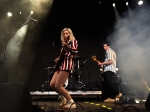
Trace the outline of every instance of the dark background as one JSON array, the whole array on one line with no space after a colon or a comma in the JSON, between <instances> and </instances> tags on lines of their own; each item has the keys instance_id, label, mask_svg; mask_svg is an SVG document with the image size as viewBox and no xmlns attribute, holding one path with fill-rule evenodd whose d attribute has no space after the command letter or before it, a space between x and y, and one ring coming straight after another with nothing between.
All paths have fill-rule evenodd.
<instances>
[{"instance_id":1,"label":"dark background","mask_svg":"<svg viewBox=\"0 0 150 112\"><path fill-rule=\"evenodd\" d=\"M116 2L116 8L118 11L120 16L123 17L128 8L124 3L129 2L129 8L134 9L137 5L137 0L54 0L51 10L44 14L38 13L38 9L34 11L32 18L38 20L38 23L33 23L35 22L30 23L25 39L23 43L22 50L16 66L10 63L9 57L6 53L4 73L1 68L0 72L0 83L25 83L31 91L38 90L41 86L43 84L45 75L47 72L44 68L50 67L54 66L53 60L58 56L61 48L60 35L61 30L66 27L70 27L72 30L76 39L78 40L79 46L79 51L78 55L86 58L80 61L81 65L86 59L87 61L82 69L83 71L82 76L84 84L88 84L89 81L93 85L100 85L99 76L100 76L100 72L96 62L94 62L91 58L92 55L96 55L98 60L103 61L105 52L104 52L102 44L103 41L107 40L107 36L114 32L113 30L116 23L115 12L114 8L111 3ZM13 1L6 0L1 2L0 9L0 16L1 20L0 25L1 25L0 30L0 37L2 37L20 26L24 22L27 17L28 13L32 8L28 8L28 4L21 4L19 0ZM3 62L3 55L5 48L5 41L7 43L12 36L11 34L0 41L0 65L2 69ZM8 10L13 10L11 11L17 14L19 10L23 11L24 15L20 16L13 16L10 20L4 21ZM50 2L48 2L42 6L47 10L49 10L48 3Z\"/></svg>"}]
</instances>

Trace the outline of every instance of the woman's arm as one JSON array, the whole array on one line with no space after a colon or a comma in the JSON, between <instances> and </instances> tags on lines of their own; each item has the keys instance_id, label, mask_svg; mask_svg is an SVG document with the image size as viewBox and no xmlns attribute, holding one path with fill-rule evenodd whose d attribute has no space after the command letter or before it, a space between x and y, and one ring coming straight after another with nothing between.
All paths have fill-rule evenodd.
<instances>
[{"instance_id":1,"label":"woman's arm","mask_svg":"<svg viewBox=\"0 0 150 112\"><path fill-rule=\"evenodd\" d=\"M70 51L74 53L78 53L78 44L77 40L73 40L71 43L71 46Z\"/></svg>"}]
</instances>

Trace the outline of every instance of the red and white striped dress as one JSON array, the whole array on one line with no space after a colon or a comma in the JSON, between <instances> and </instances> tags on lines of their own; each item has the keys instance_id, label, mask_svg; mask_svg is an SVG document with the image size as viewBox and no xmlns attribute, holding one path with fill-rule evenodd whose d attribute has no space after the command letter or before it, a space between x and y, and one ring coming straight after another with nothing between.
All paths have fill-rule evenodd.
<instances>
[{"instance_id":1,"label":"red and white striped dress","mask_svg":"<svg viewBox=\"0 0 150 112\"><path fill-rule=\"evenodd\" d=\"M77 40L74 40L70 42L69 45L71 49L70 50L65 52L64 57L64 59L63 59L61 64L59 68L61 72L61 70L64 70L69 71L67 70L71 71L72 70L74 65L73 58L76 57L76 56L78 52L78 44ZM62 48L63 50L63 47Z\"/></svg>"}]
</instances>

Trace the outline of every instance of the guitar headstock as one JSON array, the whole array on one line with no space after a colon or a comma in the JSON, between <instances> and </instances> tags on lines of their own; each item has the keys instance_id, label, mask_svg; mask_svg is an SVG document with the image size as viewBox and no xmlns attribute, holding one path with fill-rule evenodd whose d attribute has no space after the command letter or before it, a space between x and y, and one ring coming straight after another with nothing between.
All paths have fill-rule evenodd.
<instances>
[{"instance_id":1,"label":"guitar headstock","mask_svg":"<svg viewBox=\"0 0 150 112\"><path fill-rule=\"evenodd\" d=\"M95 61L97 60L95 55L94 54L91 58Z\"/></svg>"}]
</instances>

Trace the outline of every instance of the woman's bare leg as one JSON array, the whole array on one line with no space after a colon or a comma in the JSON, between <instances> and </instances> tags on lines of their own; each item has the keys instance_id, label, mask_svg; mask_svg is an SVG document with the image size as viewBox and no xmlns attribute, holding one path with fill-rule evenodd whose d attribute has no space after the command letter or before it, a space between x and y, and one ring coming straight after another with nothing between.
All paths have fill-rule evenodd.
<instances>
[{"instance_id":1,"label":"woman's bare leg","mask_svg":"<svg viewBox=\"0 0 150 112\"><path fill-rule=\"evenodd\" d=\"M58 78L59 74L58 72L55 72L52 78L50 83L50 87L54 90L59 94L59 98L57 99L61 99L61 100L60 106L62 106L66 104L67 100L66 98L62 96L60 92L56 89L56 82Z\"/></svg>"},{"instance_id":2,"label":"woman's bare leg","mask_svg":"<svg viewBox=\"0 0 150 112\"><path fill-rule=\"evenodd\" d=\"M59 73L58 75L58 71L56 71L53 76L50 82L50 87L54 90L59 94L59 93L56 88L56 86L55 88L56 83Z\"/></svg>"},{"instance_id":3,"label":"woman's bare leg","mask_svg":"<svg viewBox=\"0 0 150 112\"><path fill-rule=\"evenodd\" d=\"M55 84L56 84L55 87L60 94L62 95L69 101L72 99L69 93L68 92L63 86L65 82L68 78L69 77L69 73L65 71L60 71Z\"/></svg>"}]
</instances>

